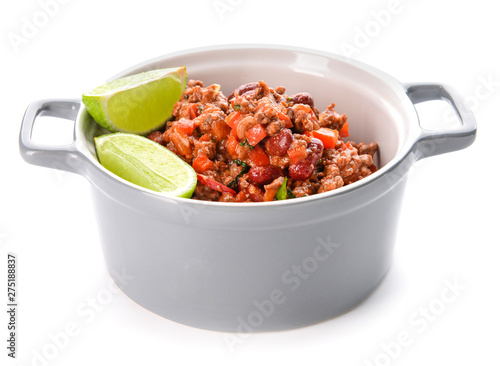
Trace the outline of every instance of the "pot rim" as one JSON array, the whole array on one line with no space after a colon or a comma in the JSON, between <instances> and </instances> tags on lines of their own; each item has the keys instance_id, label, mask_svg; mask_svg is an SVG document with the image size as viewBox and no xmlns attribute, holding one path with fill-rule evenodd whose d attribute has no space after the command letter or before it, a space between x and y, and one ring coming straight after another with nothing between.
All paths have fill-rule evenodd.
<instances>
[{"instance_id":1,"label":"pot rim","mask_svg":"<svg viewBox=\"0 0 500 366\"><path fill-rule=\"evenodd\" d=\"M188 203L193 205L218 206L251 209L255 207L273 207L302 205L347 194L367 186L380 179L396 169L410 153L416 154L413 159L409 159L411 163L420 158L460 149L469 146L474 140L476 128L472 113L462 98L450 88L441 84L402 84L390 75L364 63L333 53L307 48L283 45L265 44L220 44L182 50L166 54L140 63L128 68L113 76L111 80L139 72L138 70L172 58L203 53L244 50L290 52L319 56L352 66L357 69L372 76L389 87L400 102L398 111L403 118L404 127L407 131L403 141L399 141L395 156L373 174L349 185L327 192L297 199L279 201L246 203L203 201L169 196L138 186L119 177L104 168L98 161L88 146L85 133L82 129L83 119L89 116L81 100L65 101L40 101L31 104L26 111L21 129L20 140L21 154L26 161L35 164L70 171L83 175L95 185L92 173L98 173L103 177L113 180L137 192L168 201L173 201L177 204ZM54 109L52 115L70 117L75 121L74 143L64 147L45 147L31 142L31 130L36 116L45 109ZM420 128L418 115L414 107L415 103L438 99L450 102L461 119L462 129L443 131L430 131ZM445 142L440 151L420 151L420 142L440 143L440 139ZM71 103L71 111L58 114L54 104L60 105L65 103ZM397 180L391 179L392 184L388 184L388 189L403 177L412 165L408 163L399 174ZM90 161L91 172L87 169L77 168L72 160L80 160L84 158L86 167ZM59 167L52 161L48 161L48 157L60 161Z\"/></svg>"},{"instance_id":2,"label":"pot rim","mask_svg":"<svg viewBox=\"0 0 500 366\"><path fill-rule=\"evenodd\" d=\"M409 130L415 132L418 125L418 116L401 83L391 76L373 67L337 54L306 48L291 46L267 44L223 44L186 49L170 53L139 63L116 74L107 80L107 82L136 73L138 69L145 68L153 64L161 62L171 58L207 52L234 50L265 50L306 53L321 56L352 65L376 77L390 86L393 91L398 95L407 116L413 120L406 123ZM400 162L411 152L416 140L411 140L411 132L405 142L401 145L396 154L389 162L375 172L361 180L328 192L295 199L265 202L254 202L250 204L243 202L220 202L216 201L188 200L193 203L212 206L246 207L257 207L306 204L321 199L348 194L369 184L395 169ZM185 198L168 196L136 185L125 180L107 170L94 159L90 158L94 166L104 173L109 175L124 184L158 197L172 199L179 202L185 202ZM82 104L79 119L86 111L86 107Z\"/></svg>"}]
</instances>

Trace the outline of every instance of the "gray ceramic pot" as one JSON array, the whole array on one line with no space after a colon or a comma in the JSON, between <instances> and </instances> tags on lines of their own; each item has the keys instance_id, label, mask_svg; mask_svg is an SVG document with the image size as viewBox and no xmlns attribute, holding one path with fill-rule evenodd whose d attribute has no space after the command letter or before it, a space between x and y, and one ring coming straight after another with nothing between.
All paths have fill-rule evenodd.
<instances>
[{"instance_id":1,"label":"gray ceramic pot","mask_svg":"<svg viewBox=\"0 0 500 366\"><path fill-rule=\"evenodd\" d=\"M348 115L352 141L379 142L378 165L382 167L368 178L332 192L294 200L249 204L202 202L179 198L169 198L126 182L106 170L97 162L93 142L96 126L80 100L37 101L29 106L24 117L20 135L21 154L28 163L74 172L87 178L90 183L104 253L109 273L126 294L140 305L168 319L200 328L238 332L281 330L313 324L343 313L362 301L377 287L390 266L405 183L409 169L418 159L467 147L474 141L476 128L474 118L464 99L447 86L436 84L402 84L388 75L361 63L328 53L287 47L265 46L226 46L190 50L161 57L129 69L114 78L152 69L185 65L191 78L204 80L205 84L219 83L227 96L237 85L263 79L272 87L285 86L290 94L302 91L313 93L317 107L323 109L334 100L337 110ZM75 125L74 142L66 146L40 146L31 141L31 130L36 116L49 115L65 118ZM459 116L461 127L449 130L429 131L421 128L414 104L440 99L448 101Z\"/></svg>"}]
</instances>

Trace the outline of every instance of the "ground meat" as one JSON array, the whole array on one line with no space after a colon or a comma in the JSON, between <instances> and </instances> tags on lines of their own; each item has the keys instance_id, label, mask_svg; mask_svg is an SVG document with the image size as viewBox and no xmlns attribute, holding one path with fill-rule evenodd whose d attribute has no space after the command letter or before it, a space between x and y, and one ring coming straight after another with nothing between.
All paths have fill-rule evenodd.
<instances>
[{"instance_id":1,"label":"ground meat","mask_svg":"<svg viewBox=\"0 0 500 366\"><path fill-rule=\"evenodd\" d=\"M253 102L242 96L236 96L233 100L233 111L235 110L239 111L242 115L255 113L256 107L256 106Z\"/></svg>"},{"instance_id":2,"label":"ground meat","mask_svg":"<svg viewBox=\"0 0 500 366\"><path fill-rule=\"evenodd\" d=\"M269 184L264 186L265 191L264 196L264 201L272 201L274 198L276 194L282 185L284 181L284 177L277 177L273 182Z\"/></svg>"},{"instance_id":3,"label":"ground meat","mask_svg":"<svg viewBox=\"0 0 500 366\"><path fill-rule=\"evenodd\" d=\"M270 163L271 165L276 166L284 170L285 169L289 167L290 163L290 159L288 155L282 156L272 155L268 158L270 158Z\"/></svg>"},{"instance_id":4,"label":"ground meat","mask_svg":"<svg viewBox=\"0 0 500 366\"><path fill-rule=\"evenodd\" d=\"M213 159L215 157L216 153L216 145L214 142L210 141L203 141L195 140L194 143L194 155L197 156L201 154L202 154L206 155L209 159Z\"/></svg>"},{"instance_id":5,"label":"ground meat","mask_svg":"<svg viewBox=\"0 0 500 366\"><path fill-rule=\"evenodd\" d=\"M284 94L286 90L285 87L280 86L276 88L275 87L275 92L281 95L283 95Z\"/></svg>"},{"instance_id":6,"label":"ground meat","mask_svg":"<svg viewBox=\"0 0 500 366\"><path fill-rule=\"evenodd\" d=\"M324 176L321 180L321 185L318 191L318 193L328 192L329 191L342 187L344 184L343 178L341 176L339 167L335 164L330 164L325 167L323 172L323 176Z\"/></svg>"},{"instance_id":7,"label":"ground meat","mask_svg":"<svg viewBox=\"0 0 500 366\"><path fill-rule=\"evenodd\" d=\"M152 133L147 137L151 140L164 146L166 145L166 141L163 138L163 133L159 131L156 131Z\"/></svg>"},{"instance_id":8,"label":"ground meat","mask_svg":"<svg viewBox=\"0 0 500 366\"><path fill-rule=\"evenodd\" d=\"M192 196L192 199L202 200L213 201L218 201L221 194L217 191L212 189L205 185L200 182L198 182L196 187Z\"/></svg>"},{"instance_id":9,"label":"ground meat","mask_svg":"<svg viewBox=\"0 0 500 366\"><path fill-rule=\"evenodd\" d=\"M247 180L249 180L249 175L247 174L243 174L240 178L238 182L238 187L240 191L247 190L251 183Z\"/></svg>"},{"instance_id":10,"label":"ground meat","mask_svg":"<svg viewBox=\"0 0 500 366\"><path fill-rule=\"evenodd\" d=\"M237 185L238 182L234 180L243 172L244 168L244 167L234 162L231 162L228 168L227 164L225 164L220 166L218 170L222 180L222 183L227 186L229 186L231 182L235 181L236 182L231 185Z\"/></svg>"},{"instance_id":11,"label":"ground meat","mask_svg":"<svg viewBox=\"0 0 500 366\"><path fill-rule=\"evenodd\" d=\"M281 120L279 120L269 123L265 129L268 136L273 136L277 134L284 128L285 128L285 122Z\"/></svg>"},{"instance_id":12,"label":"ground meat","mask_svg":"<svg viewBox=\"0 0 500 366\"><path fill-rule=\"evenodd\" d=\"M291 119L295 126L296 131L303 133L307 131L311 131L319 129L320 125L315 116L310 111L313 111L309 108L303 108L304 104L296 104L291 108L292 114Z\"/></svg>"},{"instance_id":13,"label":"ground meat","mask_svg":"<svg viewBox=\"0 0 500 366\"><path fill-rule=\"evenodd\" d=\"M258 81L257 86L254 90L252 94L249 95L250 99L253 99L258 100L267 97L269 97L271 94L270 88L268 86L264 81Z\"/></svg>"},{"instance_id":14,"label":"ground meat","mask_svg":"<svg viewBox=\"0 0 500 366\"><path fill-rule=\"evenodd\" d=\"M368 144L360 143L356 145L354 146L356 146L358 150L358 154L361 155L367 154L372 156L372 158L377 151L378 149L378 145L376 142L372 142ZM351 144L353 144L354 145L355 144L351 142Z\"/></svg>"},{"instance_id":15,"label":"ground meat","mask_svg":"<svg viewBox=\"0 0 500 366\"><path fill-rule=\"evenodd\" d=\"M187 87L190 88L195 87L193 86L198 86L203 87L204 85L203 81L190 79L187 84Z\"/></svg>"},{"instance_id":16,"label":"ground meat","mask_svg":"<svg viewBox=\"0 0 500 366\"><path fill-rule=\"evenodd\" d=\"M217 99L217 93L218 95L220 89L220 85L214 84L213 84L202 90L202 96L201 103L204 104L215 102Z\"/></svg>"},{"instance_id":17,"label":"ground meat","mask_svg":"<svg viewBox=\"0 0 500 366\"><path fill-rule=\"evenodd\" d=\"M313 96L305 92L288 96L284 87L271 88L263 81L244 84L234 90L228 99L220 90L220 85L214 84L205 87L201 80L189 80L181 98L174 106L171 119L166 123L165 129L151 133L148 138L166 147L188 163L194 165L198 174L203 174L205 184L198 182L193 194L192 199L227 202L251 202L272 201L286 178L289 191L296 197L303 197L334 190L362 179L376 171L372 158L379 149L376 142L366 143L344 142L342 138L347 131L347 117L336 112L334 102L321 112L315 107ZM323 141L316 137L336 136L345 127L337 140ZM325 135L319 132L320 127L338 131ZM334 144L334 148L323 148Z\"/></svg>"},{"instance_id":18,"label":"ground meat","mask_svg":"<svg viewBox=\"0 0 500 366\"><path fill-rule=\"evenodd\" d=\"M257 106L255 113L255 118L257 123L265 125L270 123L279 119L279 112L283 112L280 106L274 102L274 101L267 97L263 97L258 101Z\"/></svg>"},{"instance_id":19,"label":"ground meat","mask_svg":"<svg viewBox=\"0 0 500 366\"><path fill-rule=\"evenodd\" d=\"M202 134L210 133L214 124L218 121L224 122L225 118L225 114L220 110L214 110L214 111L207 109L207 111L203 113L199 116L195 118L195 124L199 129Z\"/></svg>"},{"instance_id":20,"label":"ground meat","mask_svg":"<svg viewBox=\"0 0 500 366\"><path fill-rule=\"evenodd\" d=\"M220 92L219 92L213 102L214 105L219 108L225 113L229 110L229 103L226 97Z\"/></svg>"},{"instance_id":21,"label":"ground meat","mask_svg":"<svg viewBox=\"0 0 500 366\"><path fill-rule=\"evenodd\" d=\"M227 192L222 192L219 198L219 201L222 202L234 202L236 201L235 196Z\"/></svg>"},{"instance_id":22,"label":"ground meat","mask_svg":"<svg viewBox=\"0 0 500 366\"><path fill-rule=\"evenodd\" d=\"M339 169L340 175L344 181L344 184L349 184L361 179L371 174L370 166L373 164L372 156L368 154L359 155L356 147L349 142L348 142L339 149L328 149L329 150L325 159L328 163L336 165Z\"/></svg>"},{"instance_id":23,"label":"ground meat","mask_svg":"<svg viewBox=\"0 0 500 366\"><path fill-rule=\"evenodd\" d=\"M264 200L264 194L262 190L259 186L252 184L246 189L247 196L251 201L258 202L263 202Z\"/></svg>"},{"instance_id":24,"label":"ground meat","mask_svg":"<svg viewBox=\"0 0 500 366\"><path fill-rule=\"evenodd\" d=\"M315 194L320 186L321 185L316 182L312 181L311 179L308 179L304 181L296 181L294 182L292 192L294 196L298 198L299 197L309 196Z\"/></svg>"},{"instance_id":25,"label":"ground meat","mask_svg":"<svg viewBox=\"0 0 500 366\"><path fill-rule=\"evenodd\" d=\"M320 113L319 118L319 122L321 127L325 127L333 129L341 130L347 120L347 116L345 114L341 115L336 112L334 108L335 108L335 103L331 103L326 109L323 113Z\"/></svg>"},{"instance_id":26,"label":"ground meat","mask_svg":"<svg viewBox=\"0 0 500 366\"><path fill-rule=\"evenodd\" d=\"M306 158L308 154L307 147L310 143L312 139L307 136L298 134L294 134L292 142L288 150L288 156L293 158L295 163L296 163Z\"/></svg>"},{"instance_id":27,"label":"ground meat","mask_svg":"<svg viewBox=\"0 0 500 366\"><path fill-rule=\"evenodd\" d=\"M370 167L373 163L372 157L366 154L364 155L353 155L346 165L343 166L339 165L339 168L341 168L341 174L345 184L349 184L368 176L372 173Z\"/></svg>"}]
</instances>

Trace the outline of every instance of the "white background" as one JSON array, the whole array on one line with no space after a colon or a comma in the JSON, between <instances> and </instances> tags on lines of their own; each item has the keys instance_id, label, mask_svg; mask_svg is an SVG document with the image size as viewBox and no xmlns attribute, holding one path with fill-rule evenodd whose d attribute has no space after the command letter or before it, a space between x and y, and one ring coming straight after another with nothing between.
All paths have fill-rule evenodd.
<instances>
[{"instance_id":1,"label":"white background","mask_svg":"<svg viewBox=\"0 0 500 366\"><path fill-rule=\"evenodd\" d=\"M6 252L18 254L19 315L18 358L13 361L6 357L7 318L0 305L0 363L16 365L141 365L152 364L283 365L479 365L500 363L499 232L498 153L500 85L499 14L484 0L470 2L417 0L342 1L199 0L195 1L124 1L70 0L43 11L42 1L27 0L14 2L3 1L0 10L1 37L0 224L0 304L6 304ZM393 265L381 287L356 309L334 320L292 331L253 335L231 348L222 334L180 325L147 312L119 292L108 299L110 278L106 274L86 179L76 175L29 165L19 157L18 136L23 111L31 101L47 98L78 98L84 90L97 86L121 70L148 59L181 49L225 43L267 43L299 46L348 55L391 74L401 81L430 81L450 84L466 96L479 124L476 143L468 149L419 161L411 171L403 207ZM432 109L422 121L435 129L451 123L445 111ZM446 281L460 283L460 289L452 301L439 308ZM59 130L50 131L55 143L71 139L71 124L65 123ZM420 309L433 306L433 321L422 321ZM403 333L411 340L398 347L394 343ZM28 33L26 22L37 22L36 29ZM90 301L99 297L97 310L91 310ZM69 337L60 335L67 327L74 328Z\"/></svg>"}]
</instances>

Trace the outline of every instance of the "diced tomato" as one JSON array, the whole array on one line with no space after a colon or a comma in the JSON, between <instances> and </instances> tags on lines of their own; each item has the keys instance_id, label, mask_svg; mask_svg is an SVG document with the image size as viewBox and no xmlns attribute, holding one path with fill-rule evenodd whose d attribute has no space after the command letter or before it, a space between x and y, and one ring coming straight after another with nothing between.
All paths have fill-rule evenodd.
<instances>
[{"instance_id":1,"label":"diced tomato","mask_svg":"<svg viewBox=\"0 0 500 366\"><path fill-rule=\"evenodd\" d=\"M285 122L285 128L291 128L293 127L293 123L291 121L288 116L283 113L279 111L277 111L279 119Z\"/></svg>"},{"instance_id":2,"label":"diced tomato","mask_svg":"<svg viewBox=\"0 0 500 366\"><path fill-rule=\"evenodd\" d=\"M188 107L189 109L189 111L191 119L195 119L197 117L198 113L198 105L196 104L192 104Z\"/></svg>"},{"instance_id":3,"label":"diced tomato","mask_svg":"<svg viewBox=\"0 0 500 366\"><path fill-rule=\"evenodd\" d=\"M317 118L315 114L309 105L303 104L296 104L294 107L299 110L305 111L306 112L310 114L313 120L314 120L317 122L318 122Z\"/></svg>"},{"instance_id":4,"label":"diced tomato","mask_svg":"<svg viewBox=\"0 0 500 366\"><path fill-rule=\"evenodd\" d=\"M339 132L340 137L342 138L349 137L349 126L348 122L345 122L343 126Z\"/></svg>"},{"instance_id":5,"label":"diced tomato","mask_svg":"<svg viewBox=\"0 0 500 366\"><path fill-rule=\"evenodd\" d=\"M344 151L348 149L352 149L352 146L349 140L347 143L343 143L341 149L342 147L343 152Z\"/></svg>"},{"instance_id":6,"label":"diced tomato","mask_svg":"<svg viewBox=\"0 0 500 366\"><path fill-rule=\"evenodd\" d=\"M255 166L269 165L270 163L269 157L267 155L263 149L258 145L251 150L250 155L249 153L250 158Z\"/></svg>"},{"instance_id":7,"label":"diced tomato","mask_svg":"<svg viewBox=\"0 0 500 366\"><path fill-rule=\"evenodd\" d=\"M231 128L230 134L234 137L239 141L238 133L237 132L237 128L233 128L232 130Z\"/></svg>"},{"instance_id":8,"label":"diced tomato","mask_svg":"<svg viewBox=\"0 0 500 366\"><path fill-rule=\"evenodd\" d=\"M253 146L257 145L257 144L267 136L266 132L264 128L261 124L257 124L248 130L245 134L246 137L248 142Z\"/></svg>"},{"instance_id":9,"label":"diced tomato","mask_svg":"<svg viewBox=\"0 0 500 366\"><path fill-rule=\"evenodd\" d=\"M227 140L226 148L228 152L231 156L235 156L236 154L236 150L238 146L238 140L232 135L230 135Z\"/></svg>"},{"instance_id":10,"label":"diced tomato","mask_svg":"<svg viewBox=\"0 0 500 366\"><path fill-rule=\"evenodd\" d=\"M211 132L211 134L214 138L217 141L221 141L227 137L230 133L231 129L224 121L220 120L217 120L212 123Z\"/></svg>"},{"instance_id":11,"label":"diced tomato","mask_svg":"<svg viewBox=\"0 0 500 366\"><path fill-rule=\"evenodd\" d=\"M213 189L221 193L226 192L236 196L236 192L230 188L205 176L201 174L197 174L197 177L200 182L205 185L212 189Z\"/></svg>"},{"instance_id":12,"label":"diced tomato","mask_svg":"<svg viewBox=\"0 0 500 366\"><path fill-rule=\"evenodd\" d=\"M183 133L189 136L193 134L195 127L194 121L185 118L181 118L179 121L175 122L175 131Z\"/></svg>"},{"instance_id":13,"label":"diced tomato","mask_svg":"<svg viewBox=\"0 0 500 366\"><path fill-rule=\"evenodd\" d=\"M235 200L237 202L244 202L246 198L246 191L242 190L244 191L241 191L236 195Z\"/></svg>"},{"instance_id":14,"label":"diced tomato","mask_svg":"<svg viewBox=\"0 0 500 366\"><path fill-rule=\"evenodd\" d=\"M291 149L287 151L288 155L289 156L292 163L292 164L296 164L300 162L302 160L307 157L307 152L306 148L300 149L302 148L297 148L299 149Z\"/></svg>"},{"instance_id":15,"label":"diced tomato","mask_svg":"<svg viewBox=\"0 0 500 366\"><path fill-rule=\"evenodd\" d=\"M176 132L178 131L174 131L170 133L170 140L174 145L176 149L178 154L185 156L192 156L192 149L190 139L189 141L188 136L182 133Z\"/></svg>"},{"instance_id":16,"label":"diced tomato","mask_svg":"<svg viewBox=\"0 0 500 366\"><path fill-rule=\"evenodd\" d=\"M324 148L334 148L337 142L339 135L339 131L328 128L319 128L321 129L311 131L309 135L318 139L322 141L323 142Z\"/></svg>"},{"instance_id":17,"label":"diced tomato","mask_svg":"<svg viewBox=\"0 0 500 366\"><path fill-rule=\"evenodd\" d=\"M214 163L205 155L207 154L200 153L194 160L192 164L192 165L196 172L201 173L203 173L208 170L213 169L215 168Z\"/></svg>"},{"instance_id":18,"label":"diced tomato","mask_svg":"<svg viewBox=\"0 0 500 366\"><path fill-rule=\"evenodd\" d=\"M208 133L203 135L199 138L199 141L206 142L210 141L210 139L211 139L209 134Z\"/></svg>"},{"instance_id":19,"label":"diced tomato","mask_svg":"<svg viewBox=\"0 0 500 366\"><path fill-rule=\"evenodd\" d=\"M237 123L241 117L241 112L237 111L233 112L229 115L226 117L225 121L230 127L234 129L236 127Z\"/></svg>"}]
</instances>

